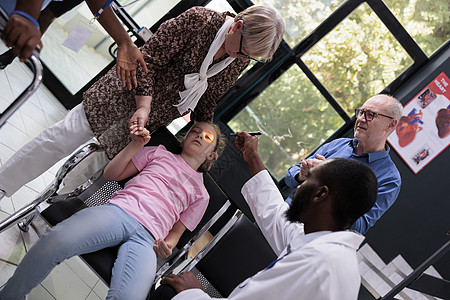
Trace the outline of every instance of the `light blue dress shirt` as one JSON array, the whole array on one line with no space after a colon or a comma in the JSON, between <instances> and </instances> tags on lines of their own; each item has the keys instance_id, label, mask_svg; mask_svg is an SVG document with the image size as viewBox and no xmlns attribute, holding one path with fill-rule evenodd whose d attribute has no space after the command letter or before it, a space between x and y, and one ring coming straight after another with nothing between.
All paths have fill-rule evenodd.
<instances>
[{"instance_id":1,"label":"light blue dress shirt","mask_svg":"<svg viewBox=\"0 0 450 300\"><path fill-rule=\"evenodd\" d=\"M372 209L356 221L350 228L363 234L373 225L396 200L400 190L401 184L401 177L395 165L392 161L389 155L390 148L386 143L386 151L371 153L356 154L357 139L341 138L326 144L321 147L311 156L307 159L314 158L317 153L328 159L333 158L346 158L356 160L366 164L370 167L376 176L378 181L378 194L376 202ZM284 178L285 182L289 187L296 188L299 184L294 177L300 172L301 163L290 167ZM293 194L285 200L290 204Z\"/></svg>"}]
</instances>

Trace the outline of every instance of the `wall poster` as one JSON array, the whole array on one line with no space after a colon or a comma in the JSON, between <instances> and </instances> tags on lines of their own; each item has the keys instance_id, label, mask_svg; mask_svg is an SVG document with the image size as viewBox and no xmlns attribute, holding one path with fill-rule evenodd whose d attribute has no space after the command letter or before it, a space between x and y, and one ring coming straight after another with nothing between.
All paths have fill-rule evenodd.
<instances>
[{"instance_id":1,"label":"wall poster","mask_svg":"<svg viewBox=\"0 0 450 300\"><path fill-rule=\"evenodd\" d=\"M415 174L419 172L437 156L449 146L450 142L450 81L446 74L442 72L431 82L414 98L404 106L403 114L395 131L389 136L388 141Z\"/></svg>"}]
</instances>

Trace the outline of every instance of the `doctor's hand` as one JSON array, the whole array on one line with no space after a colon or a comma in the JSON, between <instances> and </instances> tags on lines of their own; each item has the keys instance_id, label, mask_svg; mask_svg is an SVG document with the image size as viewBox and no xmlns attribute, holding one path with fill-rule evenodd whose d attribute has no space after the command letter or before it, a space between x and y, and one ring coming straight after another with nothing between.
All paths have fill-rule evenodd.
<instances>
[{"instance_id":1,"label":"doctor's hand","mask_svg":"<svg viewBox=\"0 0 450 300\"><path fill-rule=\"evenodd\" d=\"M203 287L200 282L195 276L193 273L189 272L185 272L178 275L176 275L172 274L166 277L161 280L161 284L165 284L169 285L173 287L177 293L179 293L185 290L192 289L199 289L203 290Z\"/></svg>"},{"instance_id":2,"label":"doctor's hand","mask_svg":"<svg viewBox=\"0 0 450 300\"><path fill-rule=\"evenodd\" d=\"M310 169L316 166L326 160L326 158L320 154L316 154L316 158L308 159L302 161L301 164L300 173L297 174L296 179L298 182L302 182L306 180L308 176L309 172Z\"/></svg>"},{"instance_id":3,"label":"doctor's hand","mask_svg":"<svg viewBox=\"0 0 450 300\"><path fill-rule=\"evenodd\" d=\"M248 163L252 177L261 171L265 170L265 167L257 151L258 139L256 136L252 136L246 132L238 132L235 140L236 146L242 153L244 160Z\"/></svg>"},{"instance_id":4,"label":"doctor's hand","mask_svg":"<svg viewBox=\"0 0 450 300\"><path fill-rule=\"evenodd\" d=\"M235 141L237 149L241 151L243 153L243 157L246 162L248 162L253 158L257 156L259 156L257 151L258 139L256 136L252 136L250 135L246 132L237 132L236 138Z\"/></svg>"}]
</instances>

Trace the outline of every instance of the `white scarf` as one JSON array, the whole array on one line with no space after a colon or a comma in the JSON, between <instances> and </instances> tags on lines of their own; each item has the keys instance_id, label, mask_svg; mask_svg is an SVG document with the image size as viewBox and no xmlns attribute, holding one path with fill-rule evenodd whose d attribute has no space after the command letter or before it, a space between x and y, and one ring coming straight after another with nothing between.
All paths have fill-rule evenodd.
<instances>
[{"instance_id":1,"label":"white scarf","mask_svg":"<svg viewBox=\"0 0 450 300\"><path fill-rule=\"evenodd\" d=\"M228 32L230 27L234 20L230 19L225 21L217 33L201 66L199 73L193 73L185 75L184 82L186 90L179 92L181 98L178 104L174 105L182 115L189 110L193 111L197 104L200 98L206 90L208 86L207 79L215 75L227 67L235 58L229 57L220 62L215 64L211 68L207 69L213 61L214 56L222 45Z\"/></svg>"}]
</instances>

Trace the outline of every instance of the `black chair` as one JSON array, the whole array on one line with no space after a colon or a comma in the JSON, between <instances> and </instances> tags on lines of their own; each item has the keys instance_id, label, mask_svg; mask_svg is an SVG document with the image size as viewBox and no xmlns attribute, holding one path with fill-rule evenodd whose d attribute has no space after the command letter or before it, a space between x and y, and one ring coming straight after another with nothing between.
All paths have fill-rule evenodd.
<instances>
[{"instance_id":1,"label":"black chair","mask_svg":"<svg viewBox=\"0 0 450 300\"><path fill-rule=\"evenodd\" d=\"M207 293L214 297L227 297L234 289L237 285L265 268L278 257L272 249L255 223L251 222L241 211L237 211L235 214L203 250L187 265L179 272L192 271L200 281L204 287ZM171 294L171 288L164 285L157 289L154 296L149 299L165 299L165 296Z\"/></svg>"}]
</instances>

